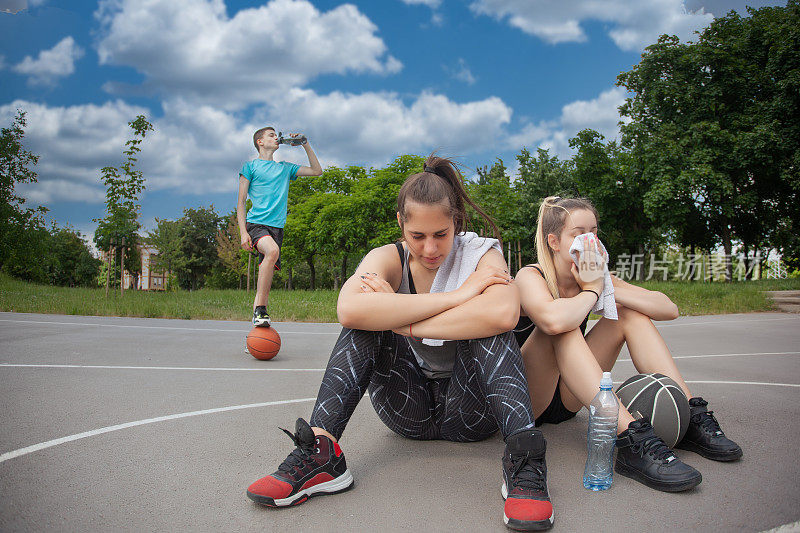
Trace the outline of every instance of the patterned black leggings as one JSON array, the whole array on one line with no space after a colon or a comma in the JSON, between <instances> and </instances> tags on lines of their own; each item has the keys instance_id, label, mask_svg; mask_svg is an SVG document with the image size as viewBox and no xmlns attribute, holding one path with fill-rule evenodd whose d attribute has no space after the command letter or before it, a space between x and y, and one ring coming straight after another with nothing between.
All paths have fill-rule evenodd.
<instances>
[{"instance_id":1,"label":"patterned black leggings","mask_svg":"<svg viewBox=\"0 0 800 533\"><path fill-rule=\"evenodd\" d=\"M501 430L504 437L535 426L518 344L510 332L492 337L458 342L458 354L452 376L444 379L428 379L421 370L405 338L390 331L376 332L344 328L332 352L309 424L324 429L339 439L358 403L367 389L377 414L390 429L405 437L416 439L441 439L463 442L482 440Z\"/></svg>"}]
</instances>

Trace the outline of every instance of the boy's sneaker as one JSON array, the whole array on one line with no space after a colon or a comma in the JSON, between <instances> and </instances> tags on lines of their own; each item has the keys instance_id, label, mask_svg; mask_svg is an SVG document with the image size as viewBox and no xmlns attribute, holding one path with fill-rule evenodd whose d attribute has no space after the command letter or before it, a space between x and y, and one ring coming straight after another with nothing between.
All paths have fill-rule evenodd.
<instances>
[{"instance_id":1,"label":"boy's sneaker","mask_svg":"<svg viewBox=\"0 0 800 533\"><path fill-rule=\"evenodd\" d=\"M267 313L265 306L258 306L254 309L252 322L254 327L270 327L271 321L270 317Z\"/></svg>"},{"instance_id":2,"label":"boy's sneaker","mask_svg":"<svg viewBox=\"0 0 800 533\"><path fill-rule=\"evenodd\" d=\"M506 439L506 447L502 462L504 479L501 492L505 500L504 513L504 522L509 528L522 531L545 530L553 527L553 508L549 497L546 480L547 470L545 459L546 443L540 430L528 430L513 434Z\"/></svg>"},{"instance_id":3,"label":"boy's sneaker","mask_svg":"<svg viewBox=\"0 0 800 533\"><path fill-rule=\"evenodd\" d=\"M353 486L353 478L346 466L345 458L339 445L327 437L314 434L308 423L300 417L296 422L295 435L281 428L293 441L296 447L272 475L259 479L248 487L247 496L255 502L272 507L299 505L312 496L322 494L332 494L346 491Z\"/></svg>"},{"instance_id":4,"label":"boy's sneaker","mask_svg":"<svg viewBox=\"0 0 800 533\"><path fill-rule=\"evenodd\" d=\"M689 400L691 418L687 432L682 440L675 447L696 452L706 458L718 461L733 461L742 457L743 453L741 447L726 437L712 412L707 410L708 402L699 396Z\"/></svg>"},{"instance_id":5,"label":"boy's sneaker","mask_svg":"<svg viewBox=\"0 0 800 533\"><path fill-rule=\"evenodd\" d=\"M701 474L694 468L680 461L662 439L655 434L652 425L645 419L632 421L626 430L618 436L616 444L618 448L615 470L619 474L633 479L655 489L668 492L676 492L688 490L699 484L702 480Z\"/></svg>"}]
</instances>

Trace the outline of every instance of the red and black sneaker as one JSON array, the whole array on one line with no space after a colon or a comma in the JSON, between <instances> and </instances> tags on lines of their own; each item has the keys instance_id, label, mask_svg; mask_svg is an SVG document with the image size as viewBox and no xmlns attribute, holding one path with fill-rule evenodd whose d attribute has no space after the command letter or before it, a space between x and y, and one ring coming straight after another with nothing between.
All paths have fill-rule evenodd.
<instances>
[{"instance_id":1,"label":"red and black sneaker","mask_svg":"<svg viewBox=\"0 0 800 533\"><path fill-rule=\"evenodd\" d=\"M547 469L545 460L546 442L540 430L527 430L509 436L506 440L506 447L502 462L503 466L504 481L501 491L505 500L504 523L511 529L522 531L547 530L553 527L553 509L547 489Z\"/></svg>"},{"instance_id":2,"label":"red and black sneaker","mask_svg":"<svg viewBox=\"0 0 800 533\"><path fill-rule=\"evenodd\" d=\"M339 493L350 489L353 484L353 478L347 467L343 453L338 444L326 436L316 435L305 420L300 418L296 420L295 435L281 428L293 441L297 447L289 455L274 474L259 479L248 487L247 496L255 502L272 507L278 507L298 505L314 495Z\"/></svg>"}]
</instances>

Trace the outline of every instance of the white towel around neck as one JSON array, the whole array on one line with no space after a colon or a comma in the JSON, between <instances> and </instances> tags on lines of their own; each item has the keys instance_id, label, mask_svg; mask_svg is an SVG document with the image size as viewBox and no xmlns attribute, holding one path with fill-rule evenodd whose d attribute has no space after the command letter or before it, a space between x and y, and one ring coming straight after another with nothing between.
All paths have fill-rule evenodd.
<instances>
[{"instance_id":1,"label":"white towel around neck","mask_svg":"<svg viewBox=\"0 0 800 533\"><path fill-rule=\"evenodd\" d=\"M591 312L601 314L606 318L617 320L618 318L614 293L614 289L608 268L608 254L606 248L598 238L592 233L588 233L576 236L569 250L569 252L577 268L579 254L583 254L584 250L583 241L584 237L590 237L595 239L599 245L599 249L605 261L604 272L604 283L603 288L596 303L591 310Z\"/></svg>"},{"instance_id":2,"label":"white towel around neck","mask_svg":"<svg viewBox=\"0 0 800 533\"><path fill-rule=\"evenodd\" d=\"M475 270L480 260L487 251L494 248L502 252L498 239L482 237L473 232L467 232L455 236L452 249L438 270L429 293L450 292L458 289ZM441 339L422 339L423 343L430 346L442 346L445 341Z\"/></svg>"}]
</instances>

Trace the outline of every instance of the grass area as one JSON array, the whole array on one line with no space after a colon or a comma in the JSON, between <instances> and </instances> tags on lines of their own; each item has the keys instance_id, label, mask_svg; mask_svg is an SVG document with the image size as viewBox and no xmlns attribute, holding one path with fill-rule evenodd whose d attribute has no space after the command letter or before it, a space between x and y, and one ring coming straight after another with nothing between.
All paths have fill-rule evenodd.
<instances>
[{"instance_id":1,"label":"grass area","mask_svg":"<svg viewBox=\"0 0 800 533\"><path fill-rule=\"evenodd\" d=\"M252 316L252 300L255 293L236 290L216 290L206 289L195 291L164 292L126 291L121 298L118 289L105 298L105 289L56 287L29 283L0 275L0 311L65 314L70 315L122 316L157 318L236 320L250 320ZM269 310L274 321L336 322L335 306L338 292L330 290L306 291L271 290Z\"/></svg>"},{"instance_id":2,"label":"grass area","mask_svg":"<svg viewBox=\"0 0 800 533\"><path fill-rule=\"evenodd\" d=\"M764 291L783 290L800 290L800 279L785 279L783 280L762 280L724 283L678 282L644 282L636 284L645 288L662 292L668 296L678 305L681 315L700 315L757 312L776 310Z\"/></svg>"},{"instance_id":3,"label":"grass area","mask_svg":"<svg viewBox=\"0 0 800 533\"><path fill-rule=\"evenodd\" d=\"M118 290L105 297L104 289L54 287L23 282L0 274L0 311L7 311L77 315L124 316L160 318L235 320L250 321L253 292L203 289L198 291L160 292L128 291L121 298ZM639 284L648 289L664 292L677 304L682 315L741 313L775 310L764 291L773 290L800 290L800 279L788 279L725 283L669 282L644 282ZM335 307L338 292L333 290L297 291L272 290L270 296L270 315L277 321L337 322Z\"/></svg>"}]
</instances>

